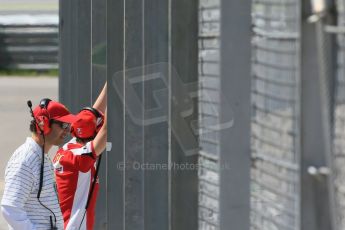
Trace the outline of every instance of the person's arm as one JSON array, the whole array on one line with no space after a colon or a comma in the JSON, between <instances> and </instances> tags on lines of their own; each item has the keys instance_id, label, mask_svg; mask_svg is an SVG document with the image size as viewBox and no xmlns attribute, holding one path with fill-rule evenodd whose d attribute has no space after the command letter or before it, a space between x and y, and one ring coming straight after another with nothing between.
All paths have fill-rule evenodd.
<instances>
[{"instance_id":1,"label":"person's arm","mask_svg":"<svg viewBox=\"0 0 345 230\"><path fill-rule=\"evenodd\" d=\"M19 208L5 205L2 205L1 207L1 211L3 216L8 223L13 229L28 230L36 230L36 229L32 222L28 219L27 214L25 211Z\"/></svg>"},{"instance_id":2,"label":"person's arm","mask_svg":"<svg viewBox=\"0 0 345 230\"><path fill-rule=\"evenodd\" d=\"M1 203L1 211L4 217L10 226L14 229L32 230L36 229L34 225L28 217L24 209L25 202L26 202L32 189L34 182L34 177L31 168L22 163L18 163L7 169L5 175L5 185L4 192Z\"/></svg>"},{"instance_id":3,"label":"person's arm","mask_svg":"<svg viewBox=\"0 0 345 230\"><path fill-rule=\"evenodd\" d=\"M105 150L107 139L107 111L105 110L104 124L103 125L100 130L97 134L95 138L92 142L93 142L93 147L96 155L98 156Z\"/></svg>"},{"instance_id":4,"label":"person's arm","mask_svg":"<svg viewBox=\"0 0 345 230\"><path fill-rule=\"evenodd\" d=\"M53 166L55 170L56 175L60 175L59 174L64 172L63 167L70 168L86 173L94 166L95 161L96 163L97 156L93 148L92 143L93 142L88 142L87 144L82 147L68 150L63 150L65 149L60 148L56 154L53 160Z\"/></svg>"},{"instance_id":5,"label":"person's arm","mask_svg":"<svg viewBox=\"0 0 345 230\"><path fill-rule=\"evenodd\" d=\"M102 112L103 113L105 113L107 102L107 84L106 82L103 88L95 102L93 106L93 108L94 108Z\"/></svg>"}]
</instances>

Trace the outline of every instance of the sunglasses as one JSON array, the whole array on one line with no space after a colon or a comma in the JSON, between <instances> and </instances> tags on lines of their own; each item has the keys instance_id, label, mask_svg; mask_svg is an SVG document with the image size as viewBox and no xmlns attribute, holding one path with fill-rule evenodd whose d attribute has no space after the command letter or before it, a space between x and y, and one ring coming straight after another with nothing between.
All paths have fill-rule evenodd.
<instances>
[{"instance_id":1,"label":"sunglasses","mask_svg":"<svg viewBox=\"0 0 345 230\"><path fill-rule=\"evenodd\" d=\"M51 120L52 125L53 123L57 124L60 128L66 130L66 129L70 129L70 125L71 127L70 123L67 123L56 120Z\"/></svg>"}]
</instances>

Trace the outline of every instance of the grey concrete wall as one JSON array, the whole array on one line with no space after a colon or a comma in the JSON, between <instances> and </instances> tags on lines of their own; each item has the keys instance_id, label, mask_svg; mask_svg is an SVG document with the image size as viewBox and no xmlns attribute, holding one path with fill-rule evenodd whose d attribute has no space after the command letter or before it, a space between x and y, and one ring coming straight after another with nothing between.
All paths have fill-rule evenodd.
<instances>
[{"instance_id":1,"label":"grey concrete wall","mask_svg":"<svg viewBox=\"0 0 345 230\"><path fill-rule=\"evenodd\" d=\"M189 126L188 119L195 120L197 110L194 102L190 101L190 96L184 86L192 81L196 85L197 71L196 63L197 59L196 26L197 21L196 6L196 1L189 2L177 1L170 5L168 1L152 1L140 3L133 1L125 1L123 6L108 4L108 10L118 11L117 21L111 16L114 21L109 18L108 39L108 70L109 94L112 95L109 106L115 101L117 106L110 109L113 119L114 125L121 128L109 135L110 140L114 140L113 147L116 151L108 154L109 158L116 154L115 165L125 162L126 168L122 170L109 165L107 174L119 179L112 193L108 193L109 200L113 200L109 196L119 195L116 199L124 199L114 206L110 207L108 201L108 227L113 226L129 229L195 229L197 225L196 213L197 189L197 170L169 170L170 165L177 164L196 163L196 154L189 156L184 153L192 148L197 153L196 137ZM194 142L194 146L182 146L184 133L190 132ZM187 113L179 95L182 91L182 99L186 99L190 102ZM109 41L119 41L119 37L124 40L116 42L114 48L110 47ZM113 65L124 69L116 71ZM185 22L193 28L194 32L187 27ZM150 169L144 166L150 165L155 167ZM122 27L118 24L125 23L126 27ZM116 27L117 33L110 32ZM176 105L172 102L176 98ZM141 164L144 168L138 169Z\"/></svg>"},{"instance_id":2,"label":"grey concrete wall","mask_svg":"<svg viewBox=\"0 0 345 230\"><path fill-rule=\"evenodd\" d=\"M85 106L90 106L92 102L91 97L92 90L97 90L91 88L91 84L92 80L91 75L91 26L91 0L85 1L75 0L77 1L60 1L60 32L60 53L59 60L60 64L59 93L59 99L69 107L73 112L77 112L81 108Z\"/></svg>"},{"instance_id":3,"label":"grey concrete wall","mask_svg":"<svg viewBox=\"0 0 345 230\"><path fill-rule=\"evenodd\" d=\"M107 204L106 208L107 222L107 229L125 229L124 215L124 204L125 194L123 188L125 181L125 174L124 170L119 170L116 165L120 162L124 162L124 138L123 131L125 126L124 121L125 117L124 112L124 108L122 99L124 94L122 86L119 88L120 92L116 92L115 88L111 87L112 83L111 79L116 73L123 72L124 38L123 34L124 28L124 1L107 1L107 7L106 9L107 15L107 80L109 85L108 90L108 113L114 118L108 120L108 126L113 128L108 129L108 141L112 143L113 147L112 151L107 156L107 170L106 174L107 178L106 189L106 196ZM119 86L123 85L122 81Z\"/></svg>"},{"instance_id":4,"label":"grey concrete wall","mask_svg":"<svg viewBox=\"0 0 345 230\"><path fill-rule=\"evenodd\" d=\"M106 25L106 0L98 0L96 1L91 1L91 41L92 45L91 50L91 84L90 86L91 90L90 101L94 102L98 96L98 95L101 90L106 79L107 61L106 63L107 39L106 34L107 30ZM106 197L107 193L106 188L106 184L107 180L106 173L107 156L105 154L102 158L100 168L99 177L101 185L99 191L96 209L97 209L96 218L95 229L106 229L107 223L107 201Z\"/></svg>"},{"instance_id":5,"label":"grey concrete wall","mask_svg":"<svg viewBox=\"0 0 345 230\"><path fill-rule=\"evenodd\" d=\"M223 19L221 19L221 2L207 0L199 1L163 1L159 0L139 2L131 0L124 1L89 1L83 5L78 1L60 2L61 30L61 58L60 87L60 99L74 110L92 102L95 98L106 75L108 83L108 141L112 143L112 150L103 157L101 177L101 196L97 205L97 229L205 229L209 226L223 229L229 226L228 221L233 219L235 228L245 229L248 224L249 210L249 168L249 125L248 116L242 116L249 108L249 54L249 8L247 3L242 8L235 4L233 9L246 10L244 23L240 33L233 31L226 33L228 19L225 15L234 13L231 6L224 2ZM227 140L227 135L233 135L230 129L233 114L240 117L236 127L245 129L238 138L248 141L234 143ZM244 57L237 62L227 56L240 51L236 49L229 49L227 42L238 42L239 36L245 36L238 46ZM247 177L237 186L229 187L227 180L237 183L240 177L237 171L241 172L247 170ZM239 99L229 92L240 92L248 96L239 108L237 105ZM221 161L234 164L234 171L220 171ZM236 221L235 210L247 220L243 225ZM225 197L229 194L240 194L234 197L235 203L231 202ZM219 125L225 130L211 130ZM219 208L224 209L224 215L219 215ZM243 75L239 85L233 84ZM231 205L239 205L240 209L232 209ZM232 114L231 106L235 106L237 110ZM220 39L221 29L224 33L224 39ZM224 52L219 51L223 43ZM203 130L197 128L201 123ZM231 148L227 143L233 143Z\"/></svg>"},{"instance_id":6,"label":"grey concrete wall","mask_svg":"<svg viewBox=\"0 0 345 230\"><path fill-rule=\"evenodd\" d=\"M333 54L320 55L326 48L319 44L317 28L305 20L311 14L308 1L252 1L252 26L249 19L250 1L215 0L169 1L156 0L144 1L124 0L76 1L60 1L60 100L75 112L83 106L92 104L106 79L108 83L109 142L113 144L113 150L104 155L101 174L102 187L97 208L97 229L230 229L330 229L333 197L327 198L330 190L335 189L336 220L340 227L344 224L343 189L343 136L344 69L343 34L337 35L339 49L337 63L336 101L333 130L327 130L334 135L333 146L325 146L331 141L325 130L325 121L332 125L332 80L327 81L328 72L322 68L322 58L334 58ZM318 182L307 171L310 165L331 167L334 177L325 177ZM338 24L344 24L343 0L338 0ZM180 169L181 165L197 165L193 170ZM249 227L249 199L251 199L251 218ZM329 120L322 113L324 109L328 110ZM326 79L314 78L326 74ZM252 62L250 70L250 46ZM323 90L328 90L326 99Z\"/></svg>"}]
</instances>

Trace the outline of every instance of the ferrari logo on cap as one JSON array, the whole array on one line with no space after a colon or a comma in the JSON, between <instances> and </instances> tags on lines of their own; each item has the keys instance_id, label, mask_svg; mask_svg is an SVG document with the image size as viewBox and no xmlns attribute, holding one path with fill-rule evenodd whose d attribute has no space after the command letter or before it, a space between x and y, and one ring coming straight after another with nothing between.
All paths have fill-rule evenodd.
<instances>
[{"instance_id":1,"label":"ferrari logo on cap","mask_svg":"<svg viewBox=\"0 0 345 230\"><path fill-rule=\"evenodd\" d=\"M81 128L77 128L77 133L78 135L82 135L82 129Z\"/></svg>"}]
</instances>

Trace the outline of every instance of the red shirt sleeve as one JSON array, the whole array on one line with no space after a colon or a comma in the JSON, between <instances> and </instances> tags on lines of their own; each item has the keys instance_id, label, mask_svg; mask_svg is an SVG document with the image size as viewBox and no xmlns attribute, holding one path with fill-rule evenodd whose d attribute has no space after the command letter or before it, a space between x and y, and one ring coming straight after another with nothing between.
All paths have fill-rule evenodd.
<instances>
[{"instance_id":1,"label":"red shirt sleeve","mask_svg":"<svg viewBox=\"0 0 345 230\"><path fill-rule=\"evenodd\" d=\"M65 149L60 149L57 153L53 160L55 165L58 161L65 169L72 170L77 170L85 173L86 172L90 170L94 165L97 158L93 145L93 141L89 142L85 145L81 147L64 150Z\"/></svg>"}]
</instances>

